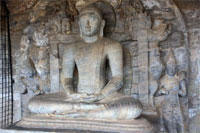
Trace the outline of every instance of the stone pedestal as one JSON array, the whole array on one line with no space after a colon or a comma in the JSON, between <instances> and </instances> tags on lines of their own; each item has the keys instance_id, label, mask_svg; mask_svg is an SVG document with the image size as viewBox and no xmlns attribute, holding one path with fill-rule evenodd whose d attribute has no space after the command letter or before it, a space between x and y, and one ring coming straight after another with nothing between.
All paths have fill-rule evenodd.
<instances>
[{"instance_id":1,"label":"stone pedestal","mask_svg":"<svg viewBox=\"0 0 200 133\"><path fill-rule=\"evenodd\" d=\"M65 130L63 129L81 130L97 131L108 132L117 132L136 133L153 133L153 127L146 119L142 118L140 118L136 120L102 120L86 119L75 118L77 119L62 118L64 117L60 118L55 116L35 115L31 115L27 117L22 119L18 124L17 122L17 126L25 128L40 129L50 129L54 130L56 129L60 129Z\"/></svg>"}]
</instances>

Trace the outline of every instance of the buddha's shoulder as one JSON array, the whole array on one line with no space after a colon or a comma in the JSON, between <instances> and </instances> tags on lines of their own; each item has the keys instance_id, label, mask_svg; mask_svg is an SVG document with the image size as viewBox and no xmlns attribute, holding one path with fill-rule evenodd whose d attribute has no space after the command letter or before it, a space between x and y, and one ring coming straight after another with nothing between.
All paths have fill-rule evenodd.
<instances>
[{"instance_id":1,"label":"buddha's shoulder","mask_svg":"<svg viewBox=\"0 0 200 133\"><path fill-rule=\"evenodd\" d=\"M112 47L113 49L113 47L117 48L121 48L121 44L118 42L111 39L105 38L103 38L103 42L104 40L105 47L109 48Z\"/></svg>"}]
</instances>

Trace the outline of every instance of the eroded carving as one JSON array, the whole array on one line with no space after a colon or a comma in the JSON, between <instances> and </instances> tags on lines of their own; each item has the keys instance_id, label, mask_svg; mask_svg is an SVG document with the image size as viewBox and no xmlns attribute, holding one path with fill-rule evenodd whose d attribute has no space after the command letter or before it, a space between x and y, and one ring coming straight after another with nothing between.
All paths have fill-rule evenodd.
<instances>
[{"instance_id":1,"label":"eroded carving","mask_svg":"<svg viewBox=\"0 0 200 133\"><path fill-rule=\"evenodd\" d=\"M50 92L49 81L49 46L48 47L49 43L48 36L45 31L45 27L44 24L41 24L34 33L33 35L33 39L34 41L29 54L30 62L32 66L35 70L36 74L35 73L35 78L37 78L39 83L39 92L37 93L44 93L44 92L48 93Z\"/></svg>"},{"instance_id":2,"label":"eroded carving","mask_svg":"<svg viewBox=\"0 0 200 133\"><path fill-rule=\"evenodd\" d=\"M177 74L176 65L176 61L172 50L170 49L167 59L166 64L166 73L161 79L159 88L157 92L156 91L156 96L160 96L164 94L165 98L161 106L161 122L162 126L161 127L161 131L172 133L182 133L185 131L184 126L184 122L182 113L181 104L179 100L179 96L183 96L182 97L186 96L186 87L184 79L185 77L184 72L179 72L181 73Z\"/></svg>"},{"instance_id":3,"label":"eroded carving","mask_svg":"<svg viewBox=\"0 0 200 133\"><path fill-rule=\"evenodd\" d=\"M168 36L171 32L171 27L168 27L168 25L164 23L164 20L160 18L156 18L158 19L155 19L152 27L153 28L148 31L148 36L150 52L149 58L150 76L150 83L149 87L150 93L150 103L153 107L155 106L154 99L154 95L158 88L159 84L160 83L158 83L162 75L164 68L163 64L160 58L160 52L159 43L162 41L166 40Z\"/></svg>"}]
</instances>

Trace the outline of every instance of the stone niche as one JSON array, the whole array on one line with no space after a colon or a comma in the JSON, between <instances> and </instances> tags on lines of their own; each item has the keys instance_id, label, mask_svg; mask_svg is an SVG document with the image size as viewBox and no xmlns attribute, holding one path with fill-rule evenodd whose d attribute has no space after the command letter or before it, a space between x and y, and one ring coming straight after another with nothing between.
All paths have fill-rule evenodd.
<instances>
[{"instance_id":1,"label":"stone niche","mask_svg":"<svg viewBox=\"0 0 200 133\"><path fill-rule=\"evenodd\" d=\"M188 86L189 66L189 59L187 33L185 23L179 10L172 0L163 0L159 1L155 0L107 0L102 2L112 5L112 8L107 8L99 4L99 6L103 11L103 16L107 23L104 30L105 36L117 41L123 46L124 54L124 84L120 92L129 95L140 100L144 106L144 110L143 114L149 116L153 116L153 119L159 119L160 111L164 97L155 97L154 95L157 90L161 78L165 73L165 67L166 58L171 48L172 49L177 63L177 73L184 73L183 78ZM16 63L14 65L15 70L14 75L15 82L14 86L15 92L15 96L16 114L14 114L15 122L30 114L27 108L27 104L31 98L37 95L52 93L63 90L62 83L62 64L63 46L71 44L81 41L79 34L78 15L81 4L90 3L90 0L65 0L55 1L41 0L39 1L35 0L30 8L31 12L27 15L29 19L28 25L24 29L21 37L20 48L15 53L15 59ZM187 97L180 98L181 110L183 113L184 121L180 121L182 126L183 124L188 122L188 101ZM74 83L75 87L78 81L77 72L76 70L74 74L76 78ZM109 79L111 74L109 68L107 68L107 78ZM160 69L160 73L156 76L157 68ZM188 130L186 126L184 130ZM19 111L21 115L19 117Z\"/></svg>"}]
</instances>

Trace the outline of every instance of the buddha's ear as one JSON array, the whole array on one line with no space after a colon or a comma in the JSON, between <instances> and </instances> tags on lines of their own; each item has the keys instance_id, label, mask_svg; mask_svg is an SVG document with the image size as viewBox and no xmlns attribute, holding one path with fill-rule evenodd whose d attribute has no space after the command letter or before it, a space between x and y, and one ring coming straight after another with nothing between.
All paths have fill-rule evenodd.
<instances>
[{"instance_id":1,"label":"buddha's ear","mask_svg":"<svg viewBox=\"0 0 200 133\"><path fill-rule=\"evenodd\" d=\"M105 25L105 20L102 20L101 22L100 33L100 37L104 38L103 37L104 33L103 34Z\"/></svg>"},{"instance_id":2,"label":"buddha's ear","mask_svg":"<svg viewBox=\"0 0 200 133\"><path fill-rule=\"evenodd\" d=\"M82 29L81 28L80 21L77 23L79 24L80 34L80 38L83 38Z\"/></svg>"}]
</instances>

